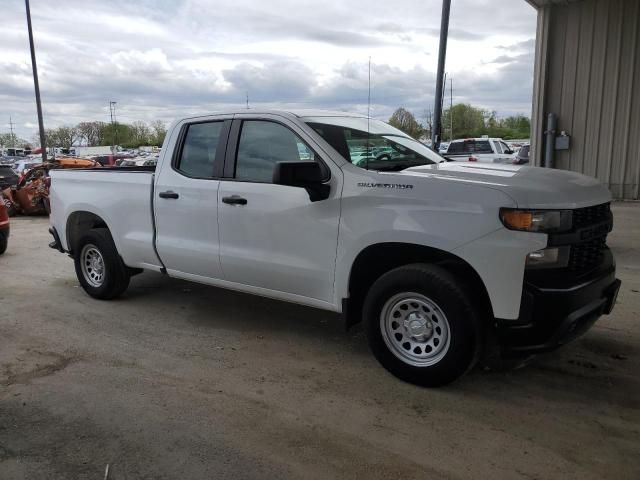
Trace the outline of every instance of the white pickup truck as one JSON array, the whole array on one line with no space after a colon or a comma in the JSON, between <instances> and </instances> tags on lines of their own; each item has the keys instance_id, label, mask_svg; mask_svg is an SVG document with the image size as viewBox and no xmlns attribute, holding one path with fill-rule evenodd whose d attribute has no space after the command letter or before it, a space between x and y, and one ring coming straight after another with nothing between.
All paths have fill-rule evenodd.
<instances>
[{"instance_id":1,"label":"white pickup truck","mask_svg":"<svg viewBox=\"0 0 640 480\"><path fill-rule=\"evenodd\" d=\"M454 161L465 161L487 163L512 163L516 154L502 139L484 137L486 138L479 138L459 139L451 142L443 154L447 159Z\"/></svg>"},{"instance_id":2,"label":"white pickup truck","mask_svg":"<svg viewBox=\"0 0 640 480\"><path fill-rule=\"evenodd\" d=\"M539 168L447 162L431 150L383 122L341 113L317 112L247 111L185 118L170 127L157 166L51 171L51 247L72 255L79 282L89 295L99 299L111 299L126 291L131 276L145 269L180 278L343 313L348 326L363 320L370 347L383 366L404 380L431 387L451 382L491 352L518 357L551 350L581 334L614 305L619 283L606 239L612 227L609 192L595 180L576 173ZM373 148L380 153L359 166L352 164L352 156Z\"/></svg>"}]
</instances>

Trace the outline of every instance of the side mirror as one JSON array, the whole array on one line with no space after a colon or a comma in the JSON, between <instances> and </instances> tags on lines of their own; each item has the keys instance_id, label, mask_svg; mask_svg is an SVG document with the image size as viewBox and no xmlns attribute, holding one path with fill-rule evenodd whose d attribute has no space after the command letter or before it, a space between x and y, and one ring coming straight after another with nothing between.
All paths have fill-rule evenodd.
<instances>
[{"instance_id":1,"label":"side mirror","mask_svg":"<svg viewBox=\"0 0 640 480\"><path fill-rule=\"evenodd\" d=\"M330 186L323 183L325 179L320 164L316 162L304 161L294 161L292 162L277 162L274 170L273 179L274 184L304 188L308 192L311 202L327 199L330 192Z\"/></svg>"},{"instance_id":2,"label":"side mirror","mask_svg":"<svg viewBox=\"0 0 640 480\"><path fill-rule=\"evenodd\" d=\"M514 151L510 149L507 150L503 153L510 155L514 153Z\"/></svg>"}]
</instances>

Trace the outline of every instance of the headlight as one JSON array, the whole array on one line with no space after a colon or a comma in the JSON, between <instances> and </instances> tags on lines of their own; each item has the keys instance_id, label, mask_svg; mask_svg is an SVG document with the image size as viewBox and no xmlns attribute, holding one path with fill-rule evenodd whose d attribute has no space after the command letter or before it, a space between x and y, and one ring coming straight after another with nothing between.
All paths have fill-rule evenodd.
<instances>
[{"instance_id":1,"label":"headlight","mask_svg":"<svg viewBox=\"0 0 640 480\"><path fill-rule=\"evenodd\" d=\"M572 210L525 210L505 208L500 208L500 218L502 222L508 229L515 230L546 233L563 232L571 230L572 226Z\"/></svg>"},{"instance_id":2,"label":"headlight","mask_svg":"<svg viewBox=\"0 0 640 480\"><path fill-rule=\"evenodd\" d=\"M526 268L530 269L551 268L563 268L567 266L569 261L569 249L568 245L563 247L556 247L535 251L528 254L526 260Z\"/></svg>"}]
</instances>

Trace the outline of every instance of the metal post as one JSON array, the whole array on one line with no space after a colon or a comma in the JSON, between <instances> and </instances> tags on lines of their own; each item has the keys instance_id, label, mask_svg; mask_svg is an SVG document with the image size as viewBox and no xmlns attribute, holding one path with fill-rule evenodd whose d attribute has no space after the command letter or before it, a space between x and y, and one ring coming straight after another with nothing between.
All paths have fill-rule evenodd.
<instances>
[{"instance_id":1,"label":"metal post","mask_svg":"<svg viewBox=\"0 0 640 480\"><path fill-rule=\"evenodd\" d=\"M544 132L546 137L545 148L544 167L549 168L554 168L554 160L555 140L557 125L557 116L553 113L549 113L548 117L547 126L547 130Z\"/></svg>"},{"instance_id":2,"label":"metal post","mask_svg":"<svg viewBox=\"0 0 640 480\"><path fill-rule=\"evenodd\" d=\"M117 122L116 115L115 111L117 102L115 101L110 101L109 103L110 113L110 117L112 129L112 149L111 147L112 154L116 154L117 142Z\"/></svg>"},{"instance_id":3,"label":"metal post","mask_svg":"<svg viewBox=\"0 0 640 480\"><path fill-rule=\"evenodd\" d=\"M443 0L442 5L442 10L439 47L438 67L437 71L435 100L434 111L434 119L432 135L432 148L438 152L441 139L441 122L443 94L443 84L448 34L451 0Z\"/></svg>"},{"instance_id":4,"label":"metal post","mask_svg":"<svg viewBox=\"0 0 640 480\"><path fill-rule=\"evenodd\" d=\"M34 81L35 92L39 129L40 144L42 151L42 161L46 162L47 158L46 145L46 139L45 135L41 102L36 60L34 43L32 29L29 0L25 0L26 11L31 55L32 66Z\"/></svg>"},{"instance_id":5,"label":"metal post","mask_svg":"<svg viewBox=\"0 0 640 480\"><path fill-rule=\"evenodd\" d=\"M453 90L453 80L454 79L450 78L451 90L450 115L450 142L453 141Z\"/></svg>"}]
</instances>

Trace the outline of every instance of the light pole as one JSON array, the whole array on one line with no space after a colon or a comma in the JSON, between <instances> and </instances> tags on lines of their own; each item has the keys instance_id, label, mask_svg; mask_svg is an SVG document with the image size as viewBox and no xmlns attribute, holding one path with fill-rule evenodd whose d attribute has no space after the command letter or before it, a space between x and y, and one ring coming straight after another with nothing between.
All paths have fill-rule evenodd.
<instances>
[{"instance_id":1,"label":"light pole","mask_svg":"<svg viewBox=\"0 0 640 480\"><path fill-rule=\"evenodd\" d=\"M441 123L444 79L444 71L446 56L451 0L443 0L442 7L438 64L436 83L436 90L434 110L434 118L432 136L432 146L437 152L441 141L441 135L442 127Z\"/></svg>"},{"instance_id":2,"label":"light pole","mask_svg":"<svg viewBox=\"0 0 640 480\"><path fill-rule=\"evenodd\" d=\"M35 93L39 128L39 134L42 153L42 159L45 163L47 159L46 146L46 142L43 119L40 94L34 43L32 29L29 0L25 0L29 39L33 74L34 80Z\"/></svg>"}]
</instances>

